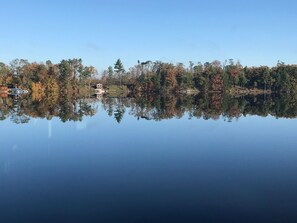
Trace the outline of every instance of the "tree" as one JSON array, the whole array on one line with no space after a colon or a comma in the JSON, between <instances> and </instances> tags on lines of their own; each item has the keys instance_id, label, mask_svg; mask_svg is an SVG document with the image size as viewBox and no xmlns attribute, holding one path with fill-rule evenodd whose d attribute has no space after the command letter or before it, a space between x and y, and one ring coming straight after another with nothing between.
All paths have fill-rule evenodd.
<instances>
[{"instance_id":1,"label":"tree","mask_svg":"<svg viewBox=\"0 0 297 223\"><path fill-rule=\"evenodd\" d=\"M204 77L202 76L203 72L203 66L201 62L198 63L198 64L194 66L194 79L195 87L200 90L202 90L204 86Z\"/></svg>"},{"instance_id":2,"label":"tree","mask_svg":"<svg viewBox=\"0 0 297 223\"><path fill-rule=\"evenodd\" d=\"M10 67L10 68L14 76L18 76L22 73L22 69L26 66L24 65L28 65L29 64L28 60L22 59L16 59L12 61L11 60Z\"/></svg>"},{"instance_id":3,"label":"tree","mask_svg":"<svg viewBox=\"0 0 297 223\"><path fill-rule=\"evenodd\" d=\"M93 76L98 74L98 73L95 67L91 66L85 66L87 67L83 67L81 72L80 73L80 79L84 79L82 80L89 78L91 78Z\"/></svg>"},{"instance_id":4,"label":"tree","mask_svg":"<svg viewBox=\"0 0 297 223\"><path fill-rule=\"evenodd\" d=\"M62 77L59 77L63 80L66 80L68 76L69 76L71 71L71 67L68 61L66 60L62 60L59 65L59 67L61 75L60 76Z\"/></svg>"},{"instance_id":5,"label":"tree","mask_svg":"<svg viewBox=\"0 0 297 223\"><path fill-rule=\"evenodd\" d=\"M194 63L191 61L189 61L189 65L190 73L193 74Z\"/></svg>"},{"instance_id":6,"label":"tree","mask_svg":"<svg viewBox=\"0 0 297 223\"><path fill-rule=\"evenodd\" d=\"M109 79L113 78L114 71L113 70L112 66L109 66L108 69L108 77Z\"/></svg>"},{"instance_id":7,"label":"tree","mask_svg":"<svg viewBox=\"0 0 297 223\"><path fill-rule=\"evenodd\" d=\"M113 66L109 66L107 70L107 84L112 84L114 80L114 71L112 67Z\"/></svg>"},{"instance_id":8,"label":"tree","mask_svg":"<svg viewBox=\"0 0 297 223\"><path fill-rule=\"evenodd\" d=\"M81 75L83 71L82 59L69 59L68 62L71 68L71 70L70 74L72 77L73 82L75 82L78 76L82 76Z\"/></svg>"},{"instance_id":9,"label":"tree","mask_svg":"<svg viewBox=\"0 0 297 223\"><path fill-rule=\"evenodd\" d=\"M211 78L211 90L217 92L222 92L223 90L223 82L222 78L220 74L217 74Z\"/></svg>"},{"instance_id":10,"label":"tree","mask_svg":"<svg viewBox=\"0 0 297 223\"><path fill-rule=\"evenodd\" d=\"M114 67L115 72L116 72L118 77L120 80L120 85L122 85L122 74L125 72L124 67L120 59L118 59L115 64Z\"/></svg>"},{"instance_id":11,"label":"tree","mask_svg":"<svg viewBox=\"0 0 297 223\"><path fill-rule=\"evenodd\" d=\"M264 89L266 91L267 82L268 84L270 81L270 75L269 68L267 67L263 67L263 75Z\"/></svg>"},{"instance_id":12,"label":"tree","mask_svg":"<svg viewBox=\"0 0 297 223\"><path fill-rule=\"evenodd\" d=\"M169 68L166 73L165 82L165 84L168 90L174 90L177 84L176 75L177 73L175 69L173 68Z\"/></svg>"},{"instance_id":13,"label":"tree","mask_svg":"<svg viewBox=\"0 0 297 223\"><path fill-rule=\"evenodd\" d=\"M234 59L230 59L229 61L229 65L225 66L226 71L230 78L228 79L230 80L232 85L234 85L234 86L238 84L239 78L240 75L242 70L242 66L239 61L235 64L233 60Z\"/></svg>"},{"instance_id":14,"label":"tree","mask_svg":"<svg viewBox=\"0 0 297 223\"><path fill-rule=\"evenodd\" d=\"M6 64L2 63L0 63L0 84L2 85L6 82L6 78L9 72L10 71L8 66Z\"/></svg>"},{"instance_id":15,"label":"tree","mask_svg":"<svg viewBox=\"0 0 297 223\"><path fill-rule=\"evenodd\" d=\"M247 79L244 73L241 73L239 77L239 83L241 87L244 87L246 85L247 81Z\"/></svg>"}]
</instances>

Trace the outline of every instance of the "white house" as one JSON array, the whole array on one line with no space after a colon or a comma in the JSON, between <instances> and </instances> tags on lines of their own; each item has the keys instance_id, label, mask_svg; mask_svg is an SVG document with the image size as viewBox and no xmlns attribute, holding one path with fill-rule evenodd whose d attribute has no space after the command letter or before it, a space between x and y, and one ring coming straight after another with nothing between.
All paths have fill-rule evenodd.
<instances>
[{"instance_id":1,"label":"white house","mask_svg":"<svg viewBox=\"0 0 297 223\"><path fill-rule=\"evenodd\" d=\"M106 92L103 87L103 84L99 83L97 85L96 83L95 93L98 94L102 94Z\"/></svg>"}]
</instances>

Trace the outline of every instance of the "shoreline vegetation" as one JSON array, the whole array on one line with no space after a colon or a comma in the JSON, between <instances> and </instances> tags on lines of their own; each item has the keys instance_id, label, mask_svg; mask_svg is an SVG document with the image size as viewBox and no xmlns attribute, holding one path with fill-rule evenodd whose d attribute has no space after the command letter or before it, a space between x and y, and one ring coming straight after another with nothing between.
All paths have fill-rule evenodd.
<instances>
[{"instance_id":1,"label":"shoreline vegetation","mask_svg":"<svg viewBox=\"0 0 297 223\"><path fill-rule=\"evenodd\" d=\"M60 97L83 97L93 93L91 86L96 79L97 72L95 68L91 66L84 66L81 59L76 59L62 60L59 64L54 64L50 61L46 61L46 63L35 63L37 62L30 63L26 60L22 59L15 59L8 65L0 62L0 85L2 89L9 88L7 89L16 88L29 91L34 100L39 101L37 100L50 99L55 100ZM3 94L7 92L2 91Z\"/></svg>"},{"instance_id":2,"label":"shoreline vegetation","mask_svg":"<svg viewBox=\"0 0 297 223\"><path fill-rule=\"evenodd\" d=\"M54 117L59 117L61 121L80 121L85 116L94 116L97 111L97 102L100 101L108 115L114 117L119 123L127 109L139 119L158 120L182 117L186 112L191 117L217 119L222 116L230 119L253 114L264 116L271 115L277 118L297 118L297 65L287 65L279 61L276 66L244 67L238 62L231 60L222 63L218 61L203 64L190 62L188 67L180 63L174 65L169 63L145 61L141 62L126 71L120 59L115 62L114 66L110 66L99 75L96 69L92 66L84 66L81 59L62 60L59 64L54 64L50 61L43 63L30 63L26 60L16 59L8 65L0 62L0 120L11 119L16 123L27 123L31 118L45 118L50 120ZM21 95L9 95L7 90L14 88L20 89L28 93ZM95 95L97 84L104 87L104 95L99 94Z\"/></svg>"},{"instance_id":3,"label":"shoreline vegetation","mask_svg":"<svg viewBox=\"0 0 297 223\"><path fill-rule=\"evenodd\" d=\"M181 63L174 64L158 61L154 62L150 61L142 62L138 61L137 65L133 66L126 71L120 59L118 59L114 66L110 66L102 72L101 78L100 82L106 86L127 86L130 92L135 95L153 93L163 93L186 94L209 93L229 94L234 96L247 95L256 95L278 93L288 93L297 91L297 65L287 65L280 61L273 67L264 66L254 67L249 67L241 65L239 61L236 62L231 59L222 63L217 61L203 63L194 63L190 61L188 67Z\"/></svg>"},{"instance_id":4,"label":"shoreline vegetation","mask_svg":"<svg viewBox=\"0 0 297 223\"><path fill-rule=\"evenodd\" d=\"M297 65L287 65L282 62L278 62L276 66L272 67L265 66L255 67L245 67L231 59L222 63L218 61L202 63L194 63L190 61L188 67L181 63L173 64L159 61L153 62L152 61L140 62L126 71L122 62L119 58L112 67L111 65L99 75L96 69L92 66L84 66L81 59L76 59L62 60L59 64L54 64L49 60L44 63L29 62L23 59L15 59L8 65L0 62L0 93L2 88L9 87L15 87L29 91L33 98L40 101L44 98L55 97L83 97L94 93L94 87L97 83L101 83L108 92L113 96L118 95L130 94L137 95L157 93L165 94L169 93L178 94L187 94L210 93L230 94L234 96L267 94L278 93L288 93L297 91Z\"/></svg>"}]
</instances>

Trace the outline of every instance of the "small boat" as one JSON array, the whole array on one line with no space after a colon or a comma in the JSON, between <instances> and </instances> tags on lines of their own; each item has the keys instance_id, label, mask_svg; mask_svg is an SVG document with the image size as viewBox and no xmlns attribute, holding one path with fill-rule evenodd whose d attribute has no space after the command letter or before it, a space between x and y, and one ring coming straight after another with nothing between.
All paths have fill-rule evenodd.
<instances>
[{"instance_id":1,"label":"small boat","mask_svg":"<svg viewBox=\"0 0 297 223\"><path fill-rule=\"evenodd\" d=\"M10 88L9 90L9 94L11 95L15 95L26 94L30 92L27 90L23 90L19 88Z\"/></svg>"}]
</instances>

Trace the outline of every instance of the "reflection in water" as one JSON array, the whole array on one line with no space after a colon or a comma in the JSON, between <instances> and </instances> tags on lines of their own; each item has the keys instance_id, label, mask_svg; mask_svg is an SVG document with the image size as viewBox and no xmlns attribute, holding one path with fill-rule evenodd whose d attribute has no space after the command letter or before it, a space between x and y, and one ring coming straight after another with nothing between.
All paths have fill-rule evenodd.
<instances>
[{"instance_id":1,"label":"reflection in water","mask_svg":"<svg viewBox=\"0 0 297 223\"><path fill-rule=\"evenodd\" d=\"M48 137L49 139L52 138L52 124L50 120L48 123Z\"/></svg>"},{"instance_id":2,"label":"reflection in water","mask_svg":"<svg viewBox=\"0 0 297 223\"><path fill-rule=\"evenodd\" d=\"M125 108L129 108L129 115L132 115L138 119L154 120L159 121L165 119L180 118L186 115L190 118L199 118L216 120L222 117L229 121L240 118L241 116L254 115L265 117L270 115L279 118L297 118L297 95L263 95L251 96L231 97L230 95L214 94L200 94L195 96L191 95L182 95L178 96L170 95L149 95L145 97L121 98L103 98L101 102L105 111L111 116L114 114L115 119L119 122L125 112Z\"/></svg>"},{"instance_id":3,"label":"reflection in water","mask_svg":"<svg viewBox=\"0 0 297 223\"><path fill-rule=\"evenodd\" d=\"M12 122L17 124L26 123L32 118L45 118L50 120L54 117L59 117L62 122L71 121L81 121L83 116L92 116L97 112L96 98L84 98L80 99L68 98L67 97L59 99L58 104L50 100L45 100L39 101L29 96L17 97L10 97L0 98L0 119L3 120L10 118Z\"/></svg>"},{"instance_id":4,"label":"reflection in water","mask_svg":"<svg viewBox=\"0 0 297 223\"><path fill-rule=\"evenodd\" d=\"M105 97L97 97L81 99L67 98L60 99L58 104L53 104L47 101L33 101L30 97L14 98L13 97L1 98L0 109L0 115L1 121L10 118L15 124L26 123L32 118L45 118L50 120L54 117L59 117L62 122L71 121L82 121L83 116L93 116L97 111L99 101L104 110L120 124L126 112L138 119L154 120L159 121L165 119L180 118L186 115L190 118L195 118L212 119L216 120L222 117L226 120L230 121L247 115L255 115L264 117L270 115L279 118L297 118L297 95L290 95L286 94L280 95L263 95L251 96L231 97L230 95L214 94L199 94L194 96L192 95L148 95L140 97L121 97L117 98ZM49 123L49 137L51 137L51 127ZM78 128L82 128L81 124Z\"/></svg>"},{"instance_id":5,"label":"reflection in water","mask_svg":"<svg viewBox=\"0 0 297 223\"><path fill-rule=\"evenodd\" d=\"M125 222L231 222L296 222L297 181L296 120L264 118L258 116L267 116L295 118L297 114L295 96L282 96L233 97L214 94L205 95L201 94L196 96L150 95L143 97L74 99L59 99L59 103L33 101L29 98L4 98L0 104L1 118L8 120L0 122L1 130L0 145L0 194L1 222ZM34 120L22 125L16 125L9 120L20 123L30 119ZM231 121L239 118L239 121L229 123L222 120Z\"/></svg>"}]
</instances>

